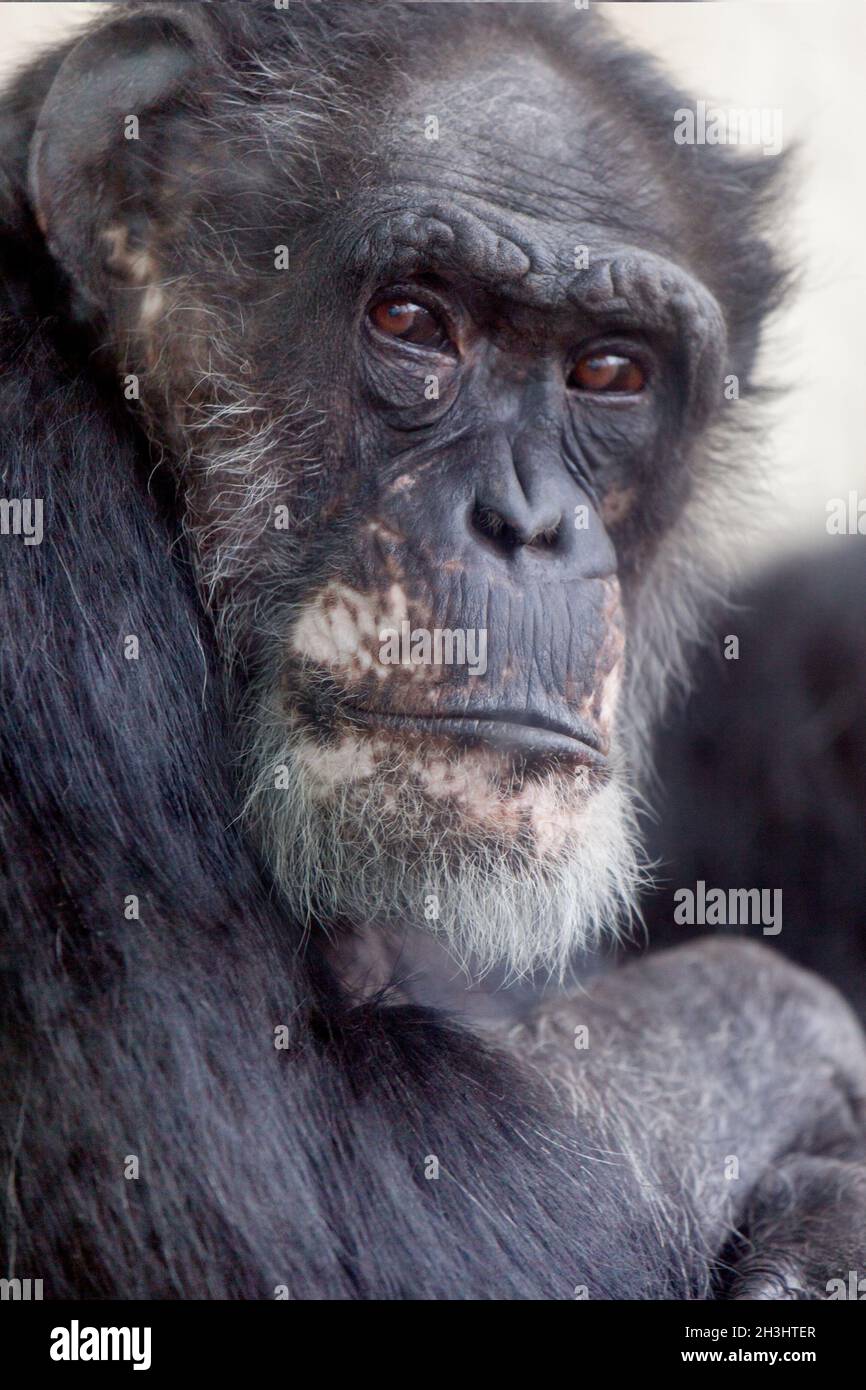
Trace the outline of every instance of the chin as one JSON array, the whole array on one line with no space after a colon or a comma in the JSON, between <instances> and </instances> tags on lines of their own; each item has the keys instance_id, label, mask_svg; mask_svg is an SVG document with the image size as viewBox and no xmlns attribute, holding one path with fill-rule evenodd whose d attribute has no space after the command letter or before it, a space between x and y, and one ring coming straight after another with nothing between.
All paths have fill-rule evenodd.
<instances>
[{"instance_id":1,"label":"chin","mask_svg":"<svg viewBox=\"0 0 866 1390\"><path fill-rule=\"evenodd\" d=\"M356 925L421 928L445 943L457 963L477 979L495 968L514 978L540 970L562 978L574 954L621 930L633 915L633 903L642 877L632 803L614 748L604 760L572 750L568 756L489 743L477 737L465 740L402 728L332 728L327 739L286 721L276 709L262 720L253 760L257 772L247 799L247 814L289 908L315 930L346 922Z\"/></svg>"}]
</instances>

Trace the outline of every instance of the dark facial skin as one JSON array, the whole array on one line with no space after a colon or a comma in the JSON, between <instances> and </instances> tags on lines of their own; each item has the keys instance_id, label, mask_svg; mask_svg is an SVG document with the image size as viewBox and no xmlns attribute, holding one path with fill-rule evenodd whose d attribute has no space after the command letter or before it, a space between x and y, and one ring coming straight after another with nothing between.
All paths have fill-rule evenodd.
<instances>
[{"instance_id":1,"label":"dark facial skin","mask_svg":"<svg viewBox=\"0 0 866 1390\"><path fill-rule=\"evenodd\" d=\"M601 152L589 132L604 124L596 101L577 97L548 61L500 57L494 103L482 113L466 109L466 73L412 97L413 113L396 112L383 159L363 189L342 190L337 223L325 222L316 244L329 269L312 260L306 288L339 358L330 364L353 420L327 473L328 536L311 534L301 570L324 575L312 614L301 617L285 682L291 704L319 731L341 722L441 732L459 740L490 740L526 757L604 765L623 662L626 615L637 594L634 576L684 501L687 489L679 443L700 424L709 393L719 388L724 331L720 312L708 290L664 253L676 232L659 230L659 207L635 186L633 164L620 174L618 151L606 167L635 226L607 225L593 193ZM382 668L378 632L403 617L414 627L487 630L489 667L482 678L460 667ZM424 110L447 113L438 143L420 138ZM365 231L346 246L346 217ZM553 194L549 171L568 157Z\"/></svg>"}]
</instances>

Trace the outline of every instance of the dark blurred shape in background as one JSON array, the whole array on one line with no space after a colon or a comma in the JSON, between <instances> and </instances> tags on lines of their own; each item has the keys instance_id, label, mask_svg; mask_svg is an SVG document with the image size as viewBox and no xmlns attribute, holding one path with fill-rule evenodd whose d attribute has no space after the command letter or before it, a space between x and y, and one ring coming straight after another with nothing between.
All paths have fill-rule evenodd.
<instances>
[{"instance_id":1,"label":"dark blurred shape in background","mask_svg":"<svg viewBox=\"0 0 866 1390\"><path fill-rule=\"evenodd\" d=\"M717 625L718 640L697 660L695 688L684 710L672 709L657 742L656 766L663 789L651 798L659 819L649 827L649 852L658 862L656 888L643 903L651 947L671 945L711 930L748 934L769 943L833 981L866 1017L866 537L843 537L818 554L801 555L753 581ZM693 887L700 879L709 887L782 889L782 930L777 936L763 935L761 926L688 927L674 923L675 889ZM726 660L723 652L727 634L739 635L739 660Z\"/></svg>"}]
</instances>

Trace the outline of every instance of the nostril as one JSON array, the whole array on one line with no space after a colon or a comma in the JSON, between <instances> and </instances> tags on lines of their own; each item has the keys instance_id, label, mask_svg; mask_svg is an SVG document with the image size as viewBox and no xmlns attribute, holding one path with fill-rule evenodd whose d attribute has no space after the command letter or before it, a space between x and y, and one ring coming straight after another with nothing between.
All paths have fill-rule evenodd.
<instances>
[{"instance_id":1,"label":"nostril","mask_svg":"<svg viewBox=\"0 0 866 1390\"><path fill-rule=\"evenodd\" d=\"M526 544L540 548L553 548L559 539L561 520L536 530Z\"/></svg>"},{"instance_id":2,"label":"nostril","mask_svg":"<svg viewBox=\"0 0 866 1390\"><path fill-rule=\"evenodd\" d=\"M472 524L475 530L504 550L514 550L522 543L515 528L511 525L496 511L492 508L476 504L472 516Z\"/></svg>"},{"instance_id":3,"label":"nostril","mask_svg":"<svg viewBox=\"0 0 866 1390\"><path fill-rule=\"evenodd\" d=\"M527 547L539 549L553 549L557 544L560 537L562 518L545 523L541 520L536 525L529 517L522 525L508 520L496 508L476 503L472 515L472 524L475 530L503 551L512 551L520 547Z\"/></svg>"}]
</instances>

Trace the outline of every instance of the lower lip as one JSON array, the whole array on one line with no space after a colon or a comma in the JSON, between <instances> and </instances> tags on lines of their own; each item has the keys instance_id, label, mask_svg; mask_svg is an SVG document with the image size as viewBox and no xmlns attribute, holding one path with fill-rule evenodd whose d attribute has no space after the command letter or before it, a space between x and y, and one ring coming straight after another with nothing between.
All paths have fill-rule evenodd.
<instances>
[{"instance_id":1,"label":"lower lip","mask_svg":"<svg viewBox=\"0 0 866 1390\"><path fill-rule=\"evenodd\" d=\"M509 754L516 754L528 760L567 762L601 770L606 768L607 758L579 738L555 730L516 722L466 717L421 717L380 714L352 708L350 712L354 721L369 727L405 730L472 746L482 744L495 747Z\"/></svg>"}]
</instances>

